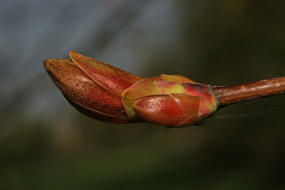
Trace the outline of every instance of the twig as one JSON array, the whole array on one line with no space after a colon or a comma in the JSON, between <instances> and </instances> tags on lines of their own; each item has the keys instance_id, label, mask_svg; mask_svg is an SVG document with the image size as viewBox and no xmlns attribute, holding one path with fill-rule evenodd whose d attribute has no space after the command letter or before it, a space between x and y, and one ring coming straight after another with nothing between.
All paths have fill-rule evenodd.
<instances>
[{"instance_id":1,"label":"twig","mask_svg":"<svg viewBox=\"0 0 285 190\"><path fill-rule=\"evenodd\" d=\"M219 106L223 106L231 104L249 100L261 97L275 95L285 93L285 77L278 77L280 78L275 78L248 83L236 85L225 86L221 86L213 87L213 91L219 103Z\"/></svg>"}]
</instances>

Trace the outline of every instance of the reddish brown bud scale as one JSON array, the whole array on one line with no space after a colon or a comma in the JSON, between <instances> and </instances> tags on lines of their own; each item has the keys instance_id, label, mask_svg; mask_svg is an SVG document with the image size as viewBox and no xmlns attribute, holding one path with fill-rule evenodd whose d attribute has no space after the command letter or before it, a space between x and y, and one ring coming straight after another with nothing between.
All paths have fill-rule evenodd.
<instances>
[{"instance_id":1,"label":"reddish brown bud scale","mask_svg":"<svg viewBox=\"0 0 285 190\"><path fill-rule=\"evenodd\" d=\"M97 60L87 57L77 53L74 51L70 51L70 58L72 59L73 63L77 65L79 69L92 79L95 82L99 85L107 90L111 93L113 93L117 95L120 95L123 91L124 90L134 83L142 79L143 78L133 75L129 73L113 67Z\"/></svg>"},{"instance_id":2,"label":"reddish brown bud scale","mask_svg":"<svg viewBox=\"0 0 285 190\"><path fill-rule=\"evenodd\" d=\"M97 119L106 120L110 120L114 122L124 123L130 120L125 113L120 96L109 93L108 91L104 89L92 80L86 75L73 63L67 59L59 60L61 59L49 59L44 61L45 68L55 83L67 99L80 111L84 113Z\"/></svg>"},{"instance_id":3,"label":"reddish brown bud scale","mask_svg":"<svg viewBox=\"0 0 285 190\"><path fill-rule=\"evenodd\" d=\"M150 122L167 126L183 126L189 123L193 123L197 121L198 118L199 102L200 104L199 97L193 97L189 98L183 96L188 96L190 95L172 94L168 95L156 95L139 98L134 102L134 108L137 115L145 120Z\"/></svg>"}]
</instances>

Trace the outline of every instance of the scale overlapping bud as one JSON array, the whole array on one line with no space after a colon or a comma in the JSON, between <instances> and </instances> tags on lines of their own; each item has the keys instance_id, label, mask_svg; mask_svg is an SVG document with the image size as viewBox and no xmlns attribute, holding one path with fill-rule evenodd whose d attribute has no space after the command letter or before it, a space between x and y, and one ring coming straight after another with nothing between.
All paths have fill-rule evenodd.
<instances>
[{"instance_id":1,"label":"scale overlapping bud","mask_svg":"<svg viewBox=\"0 0 285 190\"><path fill-rule=\"evenodd\" d=\"M70 103L78 110L89 116L100 120L119 123L124 123L136 121L140 119L154 123L167 126L183 126L193 124L207 117L217 109L217 102L215 97L212 92L211 88L206 85L194 82L186 77L177 75L163 75L146 79L142 78L80 54L71 50L70 55L71 60L67 59L49 59L44 61L45 68L55 83Z\"/></svg>"},{"instance_id":2,"label":"scale overlapping bud","mask_svg":"<svg viewBox=\"0 0 285 190\"><path fill-rule=\"evenodd\" d=\"M160 77L156 77L145 79L135 83L122 93L122 98L126 113L131 118L138 117L150 122L167 126L183 126L193 124L207 117L217 109L217 105L216 100L210 88L205 85L199 84L185 77L177 75L161 75Z\"/></svg>"}]
</instances>

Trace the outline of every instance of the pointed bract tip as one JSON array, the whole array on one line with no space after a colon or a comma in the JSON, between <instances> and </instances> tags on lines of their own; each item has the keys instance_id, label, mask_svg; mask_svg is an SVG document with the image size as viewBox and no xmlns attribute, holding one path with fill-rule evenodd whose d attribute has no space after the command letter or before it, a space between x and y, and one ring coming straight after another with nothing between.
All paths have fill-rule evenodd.
<instances>
[{"instance_id":1,"label":"pointed bract tip","mask_svg":"<svg viewBox=\"0 0 285 190\"><path fill-rule=\"evenodd\" d=\"M68 59L47 59L43 61L45 69L49 74L53 81L60 90L64 96L76 109L85 114L91 117L101 120L119 123L125 123L129 121L129 119L126 115L124 109L120 96L111 94L106 90L97 84L92 80L74 64Z\"/></svg>"}]
</instances>

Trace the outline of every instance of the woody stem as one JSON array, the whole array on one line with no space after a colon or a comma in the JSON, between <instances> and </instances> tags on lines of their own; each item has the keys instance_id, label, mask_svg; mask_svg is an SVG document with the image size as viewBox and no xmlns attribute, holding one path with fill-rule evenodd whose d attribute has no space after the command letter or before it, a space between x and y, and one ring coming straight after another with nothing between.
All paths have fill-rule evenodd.
<instances>
[{"instance_id":1,"label":"woody stem","mask_svg":"<svg viewBox=\"0 0 285 190\"><path fill-rule=\"evenodd\" d=\"M274 95L281 94L285 93L285 77L278 77L280 78L275 78L248 83L235 85L225 86L216 86L212 87L215 95L219 103L219 106L225 106L231 104L249 100L261 97Z\"/></svg>"}]
</instances>

